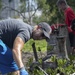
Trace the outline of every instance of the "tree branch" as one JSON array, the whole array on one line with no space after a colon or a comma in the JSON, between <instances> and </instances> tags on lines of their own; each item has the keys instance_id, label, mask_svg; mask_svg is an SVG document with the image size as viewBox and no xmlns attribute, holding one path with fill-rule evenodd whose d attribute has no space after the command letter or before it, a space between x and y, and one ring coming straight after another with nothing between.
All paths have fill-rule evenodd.
<instances>
[{"instance_id":1,"label":"tree branch","mask_svg":"<svg viewBox=\"0 0 75 75\"><path fill-rule=\"evenodd\" d=\"M34 16L36 12L39 8L39 5L35 10L35 12L30 16L33 17Z\"/></svg>"},{"instance_id":2,"label":"tree branch","mask_svg":"<svg viewBox=\"0 0 75 75\"><path fill-rule=\"evenodd\" d=\"M11 7L7 6L4 7L0 10L2 11L7 8L8 8L17 12L24 18L22 19L25 19L25 15L24 17L23 14L19 11Z\"/></svg>"}]
</instances>

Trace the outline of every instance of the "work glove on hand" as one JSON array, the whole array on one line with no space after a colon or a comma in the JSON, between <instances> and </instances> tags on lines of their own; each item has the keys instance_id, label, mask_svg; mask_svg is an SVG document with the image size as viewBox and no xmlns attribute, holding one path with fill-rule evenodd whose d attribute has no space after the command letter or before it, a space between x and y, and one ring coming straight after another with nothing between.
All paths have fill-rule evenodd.
<instances>
[{"instance_id":1,"label":"work glove on hand","mask_svg":"<svg viewBox=\"0 0 75 75\"><path fill-rule=\"evenodd\" d=\"M29 75L27 71L26 71L24 67L19 69L20 71L20 75Z\"/></svg>"}]
</instances>

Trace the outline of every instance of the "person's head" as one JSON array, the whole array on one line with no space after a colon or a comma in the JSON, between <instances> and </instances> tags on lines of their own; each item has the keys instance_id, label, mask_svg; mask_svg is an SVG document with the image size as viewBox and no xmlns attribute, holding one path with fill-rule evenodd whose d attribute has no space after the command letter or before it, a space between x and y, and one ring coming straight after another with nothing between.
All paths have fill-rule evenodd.
<instances>
[{"instance_id":1,"label":"person's head","mask_svg":"<svg viewBox=\"0 0 75 75\"><path fill-rule=\"evenodd\" d=\"M67 0L58 0L56 4L57 5L59 9L64 11L67 7L68 5L66 1Z\"/></svg>"},{"instance_id":2,"label":"person's head","mask_svg":"<svg viewBox=\"0 0 75 75\"><path fill-rule=\"evenodd\" d=\"M32 38L35 40L50 39L50 35L52 30L50 26L48 26L50 25L45 22L42 22L40 23L34 27L32 34Z\"/></svg>"}]
</instances>

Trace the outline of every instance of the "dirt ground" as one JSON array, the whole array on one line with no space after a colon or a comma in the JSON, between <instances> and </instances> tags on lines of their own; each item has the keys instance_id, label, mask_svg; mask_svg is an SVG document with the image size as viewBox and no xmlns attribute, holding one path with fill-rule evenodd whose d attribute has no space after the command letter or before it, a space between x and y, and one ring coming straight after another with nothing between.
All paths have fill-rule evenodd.
<instances>
[{"instance_id":1,"label":"dirt ground","mask_svg":"<svg viewBox=\"0 0 75 75\"><path fill-rule=\"evenodd\" d=\"M22 56L23 62L26 66L26 64L29 60L29 59L34 57L34 54L29 52L22 52Z\"/></svg>"},{"instance_id":2,"label":"dirt ground","mask_svg":"<svg viewBox=\"0 0 75 75\"><path fill-rule=\"evenodd\" d=\"M27 66L26 64L29 63L29 62L31 58L34 62L35 61L34 54L33 52L22 52L22 57L24 65ZM38 53L38 58L42 58L46 56L46 52L42 53L38 52L37 55Z\"/></svg>"}]
</instances>

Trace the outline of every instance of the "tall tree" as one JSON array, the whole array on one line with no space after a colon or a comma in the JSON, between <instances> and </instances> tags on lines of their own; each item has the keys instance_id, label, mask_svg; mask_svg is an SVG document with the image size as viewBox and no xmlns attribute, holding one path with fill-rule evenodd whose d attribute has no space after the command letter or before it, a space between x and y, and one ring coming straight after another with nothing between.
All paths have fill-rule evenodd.
<instances>
[{"instance_id":1,"label":"tall tree","mask_svg":"<svg viewBox=\"0 0 75 75\"><path fill-rule=\"evenodd\" d=\"M45 21L50 23L51 24L57 22L58 18L58 16L59 18L61 14L59 14L59 12L57 10L56 4L54 3L56 3L55 0L48 0L50 1L44 0L37 0L37 4L38 10L41 10L42 12L42 16L40 17L40 21ZM56 14L58 13L59 15Z\"/></svg>"},{"instance_id":2,"label":"tall tree","mask_svg":"<svg viewBox=\"0 0 75 75\"><path fill-rule=\"evenodd\" d=\"M34 20L39 20L39 21L36 22L40 22L40 21L46 21L49 22L51 25L52 23L57 23L60 22L60 23L63 23L64 22L64 17L62 12L59 12L59 11L56 5L57 0L36 0L37 1L37 8L42 11L42 16L40 18L36 17L34 18ZM74 8L75 8L75 0L66 0L70 6L75 10ZM35 19L35 18L37 18ZM39 19L40 19L40 20Z\"/></svg>"}]
</instances>

